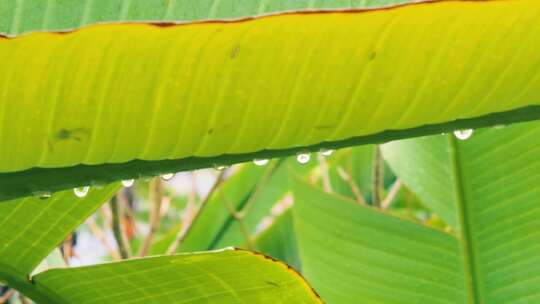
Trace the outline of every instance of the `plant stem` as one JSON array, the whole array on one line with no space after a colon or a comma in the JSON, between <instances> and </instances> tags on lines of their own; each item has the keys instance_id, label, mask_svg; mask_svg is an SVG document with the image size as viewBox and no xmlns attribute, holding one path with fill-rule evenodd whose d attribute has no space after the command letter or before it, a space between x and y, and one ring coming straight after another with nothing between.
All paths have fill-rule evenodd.
<instances>
[{"instance_id":1,"label":"plant stem","mask_svg":"<svg viewBox=\"0 0 540 304\"><path fill-rule=\"evenodd\" d=\"M317 155L320 166L321 175L323 186L324 191L328 193L333 193L332 188L329 176L329 171L328 164L325 158L322 154L318 153L318 155Z\"/></svg>"},{"instance_id":2,"label":"plant stem","mask_svg":"<svg viewBox=\"0 0 540 304\"><path fill-rule=\"evenodd\" d=\"M248 195L247 201L239 212L239 214L243 219L245 216L254 205L259 194L267 183L270 177L271 177L279 163L278 161L270 161L263 175L260 180L255 187L255 189Z\"/></svg>"},{"instance_id":3,"label":"plant stem","mask_svg":"<svg viewBox=\"0 0 540 304\"><path fill-rule=\"evenodd\" d=\"M381 208L384 209L388 209L392 204L395 200L396 197L398 193L401 188L402 183L400 179L398 177L391 187L389 192L381 204Z\"/></svg>"},{"instance_id":4,"label":"plant stem","mask_svg":"<svg viewBox=\"0 0 540 304\"><path fill-rule=\"evenodd\" d=\"M19 299L22 304L30 304L30 302L24 295L20 294L19 295Z\"/></svg>"},{"instance_id":5,"label":"plant stem","mask_svg":"<svg viewBox=\"0 0 540 304\"><path fill-rule=\"evenodd\" d=\"M235 210L234 206L233 206L228 198L224 195L223 196L223 203L233 218L233 219L237 221L239 225L239 227L245 239L248 251L249 250L254 250L255 246L254 245L253 239L249 231L249 229L245 223L244 219L245 215L246 214L241 211L239 212Z\"/></svg>"},{"instance_id":6,"label":"plant stem","mask_svg":"<svg viewBox=\"0 0 540 304\"><path fill-rule=\"evenodd\" d=\"M200 217L201 214L204 210L209 201L213 194L219 187L223 181L226 170L219 171L219 173L210 191L201 203L201 204L195 213L191 221L184 221L181 228L177 234L174 241L172 242L167 251L167 254L172 254L176 252L180 246L183 241L191 230L191 229Z\"/></svg>"},{"instance_id":7,"label":"plant stem","mask_svg":"<svg viewBox=\"0 0 540 304\"><path fill-rule=\"evenodd\" d=\"M361 191L351 177L343 168L338 166L337 169L338 175L348 184L351 189L352 192L355 197L356 201L361 205L367 205L367 204Z\"/></svg>"},{"instance_id":8,"label":"plant stem","mask_svg":"<svg viewBox=\"0 0 540 304\"><path fill-rule=\"evenodd\" d=\"M123 231L120 218L122 213L120 209L122 209L118 201L117 195L112 198L109 203L111 211L112 217L112 224L111 222L114 237L117 244L120 255L122 259L127 259L130 257L130 253L126 238Z\"/></svg>"},{"instance_id":9,"label":"plant stem","mask_svg":"<svg viewBox=\"0 0 540 304\"><path fill-rule=\"evenodd\" d=\"M372 181L373 185L372 188L372 206L379 208L381 205L381 191L383 187L384 175L384 170L381 151L379 146L377 144L374 148L373 164L372 171Z\"/></svg>"},{"instance_id":10,"label":"plant stem","mask_svg":"<svg viewBox=\"0 0 540 304\"><path fill-rule=\"evenodd\" d=\"M147 255L151 245L154 236L159 227L161 216L161 209L163 197L163 183L159 177L155 177L150 183L149 188L149 200L151 204L150 215L149 231L144 240L139 253L138 256L143 257Z\"/></svg>"},{"instance_id":11,"label":"plant stem","mask_svg":"<svg viewBox=\"0 0 540 304\"><path fill-rule=\"evenodd\" d=\"M116 251L105 236L102 230L96 223L93 217L91 217L87 219L86 223L94 237L107 249L107 251L111 256L113 260L120 260L121 258L117 251Z\"/></svg>"}]
</instances>

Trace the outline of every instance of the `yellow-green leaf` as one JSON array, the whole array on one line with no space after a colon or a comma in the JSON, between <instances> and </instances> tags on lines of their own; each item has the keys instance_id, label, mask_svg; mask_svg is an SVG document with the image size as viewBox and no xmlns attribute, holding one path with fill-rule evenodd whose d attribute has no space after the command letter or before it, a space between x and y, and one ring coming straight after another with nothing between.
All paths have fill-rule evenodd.
<instances>
[{"instance_id":1,"label":"yellow-green leaf","mask_svg":"<svg viewBox=\"0 0 540 304\"><path fill-rule=\"evenodd\" d=\"M165 303L198 303L224 303L290 304L288 303L309 304L323 303L299 274L284 264L262 255L246 251L225 250L213 252L145 258L86 267L49 270L34 277L33 282L34 288L55 299L61 303L78 303L82 304L99 303L107 304L142 303L160 304ZM37 302L43 294L37 294Z\"/></svg>"},{"instance_id":2,"label":"yellow-green leaf","mask_svg":"<svg viewBox=\"0 0 540 304\"><path fill-rule=\"evenodd\" d=\"M12 39L0 39L0 57L3 63L0 75L0 199L24 195L37 190L56 190L88 183L93 180L106 181L150 174L285 155L304 150L344 146L435 133L456 128L485 126L498 123L535 119L540 116L540 54L537 50L540 39L540 5L534 0L509 1L447 1L406 6L385 10L343 13L289 14L233 23L205 23L165 27L141 24L99 25L66 34L36 33Z\"/></svg>"}]
</instances>

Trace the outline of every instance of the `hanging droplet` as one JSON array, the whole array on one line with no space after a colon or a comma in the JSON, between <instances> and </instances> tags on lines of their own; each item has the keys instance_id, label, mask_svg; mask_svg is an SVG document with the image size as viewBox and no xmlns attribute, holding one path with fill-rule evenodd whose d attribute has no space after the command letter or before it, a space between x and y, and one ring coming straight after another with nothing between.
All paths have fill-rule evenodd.
<instances>
[{"instance_id":1,"label":"hanging droplet","mask_svg":"<svg viewBox=\"0 0 540 304\"><path fill-rule=\"evenodd\" d=\"M321 149L320 151L321 155L325 156L326 157L331 156L334 152L334 150L330 149Z\"/></svg>"},{"instance_id":2,"label":"hanging droplet","mask_svg":"<svg viewBox=\"0 0 540 304\"><path fill-rule=\"evenodd\" d=\"M301 164L305 164L309 162L310 160L310 156L309 152L299 152L296 157L297 161Z\"/></svg>"},{"instance_id":3,"label":"hanging droplet","mask_svg":"<svg viewBox=\"0 0 540 304\"><path fill-rule=\"evenodd\" d=\"M129 187L133 186L134 183L134 179L129 179L127 180L122 180L122 182L121 182L124 187Z\"/></svg>"},{"instance_id":4,"label":"hanging droplet","mask_svg":"<svg viewBox=\"0 0 540 304\"><path fill-rule=\"evenodd\" d=\"M86 196L88 194L89 190L90 187L88 186L82 186L84 187L80 187L74 188L74 192L77 197L82 198Z\"/></svg>"},{"instance_id":5,"label":"hanging droplet","mask_svg":"<svg viewBox=\"0 0 540 304\"><path fill-rule=\"evenodd\" d=\"M473 129L466 129L464 130L458 130L454 131L454 136L460 140L466 140L471 137L473 133Z\"/></svg>"},{"instance_id":6,"label":"hanging droplet","mask_svg":"<svg viewBox=\"0 0 540 304\"><path fill-rule=\"evenodd\" d=\"M52 197L52 193L48 191L37 191L32 194L38 198L43 200L48 199Z\"/></svg>"},{"instance_id":7,"label":"hanging droplet","mask_svg":"<svg viewBox=\"0 0 540 304\"><path fill-rule=\"evenodd\" d=\"M253 163L258 166L262 166L266 165L269 161L268 159L255 159L254 158Z\"/></svg>"},{"instance_id":8,"label":"hanging droplet","mask_svg":"<svg viewBox=\"0 0 540 304\"><path fill-rule=\"evenodd\" d=\"M222 171L228 167L224 165L220 165L216 164L214 165L214 169L215 169L219 171Z\"/></svg>"},{"instance_id":9,"label":"hanging droplet","mask_svg":"<svg viewBox=\"0 0 540 304\"><path fill-rule=\"evenodd\" d=\"M169 174L165 174L161 175L161 177L164 181L168 181L172 179L173 178L175 174L173 173L167 173Z\"/></svg>"}]
</instances>

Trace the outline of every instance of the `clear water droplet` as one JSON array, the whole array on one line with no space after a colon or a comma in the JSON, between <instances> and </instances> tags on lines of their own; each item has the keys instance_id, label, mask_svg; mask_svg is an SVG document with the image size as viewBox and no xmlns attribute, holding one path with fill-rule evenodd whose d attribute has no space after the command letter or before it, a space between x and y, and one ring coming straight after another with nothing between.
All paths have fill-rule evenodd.
<instances>
[{"instance_id":1,"label":"clear water droplet","mask_svg":"<svg viewBox=\"0 0 540 304\"><path fill-rule=\"evenodd\" d=\"M44 200L48 199L52 197L52 193L48 191L37 191L33 193L33 195L40 199Z\"/></svg>"},{"instance_id":2,"label":"clear water droplet","mask_svg":"<svg viewBox=\"0 0 540 304\"><path fill-rule=\"evenodd\" d=\"M473 133L473 129L467 129L463 130L458 130L454 131L454 136L460 140L465 140L469 139L472 135Z\"/></svg>"},{"instance_id":3,"label":"clear water droplet","mask_svg":"<svg viewBox=\"0 0 540 304\"><path fill-rule=\"evenodd\" d=\"M254 158L253 163L258 166L262 166L266 165L269 161L268 159L255 159Z\"/></svg>"},{"instance_id":4,"label":"clear water droplet","mask_svg":"<svg viewBox=\"0 0 540 304\"><path fill-rule=\"evenodd\" d=\"M81 198L85 197L88 193L90 188L89 186L82 186L84 187L80 187L74 188L74 193L77 197Z\"/></svg>"},{"instance_id":5,"label":"clear water droplet","mask_svg":"<svg viewBox=\"0 0 540 304\"><path fill-rule=\"evenodd\" d=\"M134 183L134 179L129 179L127 180L122 180L122 182L121 182L124 187L129 187L133 186Z\"/></svg>"},{"instance_id":6,"label":"clear water droplet","mask_svg":"<svg viewBox=\"0 0 540 304\"><path fill-rule=\"evenodd\" d=\"M305 164L309 162L311 157L309 153L310 152L299 152L296 157L297 161L301 164Z\"/></svg>"},{"instance_id":7,"label":"clear water droplet","mask_svg":"<svg viewBox=\"0 0 540 304\"><path fill-rule=\"evenodd\" d=\"M501 124L493 126L493 129L503 129L507 126L503 124Z\"/></svg>"},{"instance_id":8,"label":"clear water droplet","mask_svg":"<svg viewBox=\"0 0 540 304\"><path fill-rule=\"evenodd\" d=\"M334 152L334 150L330 149L321 149L320 151L321 155L325 156L326 157L331 156Z\"/></svg>"},{"instance_id":9,"label":"clear water droplet","mask_svg":"<svg viewBox=\"0 0 540 304\"><path fill-rule=\"evenodd\" d=\"M161 177L164 181L168 181L172 179L173 178L175 174L173 173L167 173L169 174L165 174L161 175Z\"/></svg>"}]
</instances>

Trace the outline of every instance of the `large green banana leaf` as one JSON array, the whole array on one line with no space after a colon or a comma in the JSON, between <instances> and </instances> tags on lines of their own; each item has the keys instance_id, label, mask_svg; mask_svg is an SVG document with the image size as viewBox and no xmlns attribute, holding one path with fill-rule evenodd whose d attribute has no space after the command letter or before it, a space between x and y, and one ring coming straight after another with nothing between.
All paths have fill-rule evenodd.
<instances>
[{"instance_id":1,"label":"large green banana leaf","mask_svg":"<svg viewBox=\"0 0 540 304\"><path fill-rule=\"evenodd\" d=\"M365 12L290 14L232 23L209 23L162 27L141 24L99 25L66 34L37 33L11 39L0 39L0 57L3 61L0 84L0 200L42 191L57 190L75 186L167 172L291 154L300 151L382 141L463 128L534 119L540 116L539 70L540 6L536 0L510 1L446 1Z\"/></svg>"},{"instance_id":2,"label":"large green banana leaf","mask_svg":"<svg viewBox=\"0 0 540 304\"><path fill-rule=\"evenodd\" d=\"M424 199L426 204L436 211L456 229L459 235L470 275L470 291L478 303L534 303L540 300L540 294L535 287L540 281L540 225L539 219L540 175L540 123L527 123L502 128L494 128L475 132L469 140L461 141L450 135L395 142L384 146L384 155L396 172L411 189Z\"/></svg>"},{"instance_id":3,"label":"large green banana leaf","mask_svg":"<svg viewBox=\"0 0 540 304\"><path fill-rule=\"evenodd\" d=\"M303 270L307 278L329 303L356 303L354 299L367 299L362 303L467 303L472 304L497 303L535 303L540 301L540 294L536 288L540 281L540 227L538 201L540 194L539 153L540 123L535 122L475 131L469 140L461 141L451 134L393 142L383 146L383 154L402 181L454 228L445 232L436 230L390 216L323 193L301 183L296 190L296 204L294 208L296 233ZM336 280L345 283L337 287L327 280ZM343 263L330 263L331 259L339 259Z\"/></svg>"},{"instance_id":4,"label":"large green banana leaf","mask_svg":"<svg viewBox=\"0 0 540 304\"><path fill-rule=\"evenodd\" d=\"M337 9L341 10L352 9L378 8L421 1L417 0L249 0L200 0L196 1L188 0L115 0L58 1L38 0L0 0L0 19L0 33L12 36L27 32L40 30L53 31L64 31L95 23L144 21L152 22L179 23L217 19L224 20L236 19L288 11L304 10Z\"/></svg>"},{"instance_id":5,"label":"large green banana leaf","mask_svg":"<svg viewBox=\"0 0 540 304\"><path fill-rule=\"evenodd\" d=\"M206 303L253 303L270 304L274 303L285 304L290 303L309 304L322 303L316 294L302 278L299 274L284 264L262 255L250 252L230 249L224 251L144 258L86 267L48 270L33 277L32 283L26 290L39 303L63 304L74 303L88 304L93 303L115 304L132 303L150 303L154 304L165 303L191 303L195 304Z\"/></svg>"}]
</instances>

